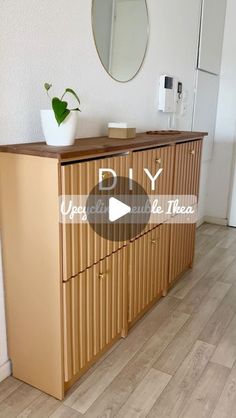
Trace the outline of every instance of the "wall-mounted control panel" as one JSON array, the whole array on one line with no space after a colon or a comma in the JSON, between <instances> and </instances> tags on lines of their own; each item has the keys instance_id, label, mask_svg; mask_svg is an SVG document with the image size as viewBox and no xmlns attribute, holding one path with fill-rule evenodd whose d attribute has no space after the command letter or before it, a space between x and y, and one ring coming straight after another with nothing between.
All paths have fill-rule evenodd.
<instances>
[{"instance_id":1,"label":"wall-mounted control panel","mask_svg":"<svg viewBox=\"0 0 236 418\"><path fill-rule=\"evenodd\" d=\"M165 113L181 113L181 107L183 95L183 83L175 77L167 75L160 75L159 94L159 100L158 109Z\"/></svg>"},{"instance_id":2,"label":"wall-mounted control panel","mask_svg":"<svg viewBox=\"0 0 236 418\"><path fill-rule=\"evenodd\" d=\"M171 77L166 75L162 75L160 78L159 95L159 110L168 113L173 113L174 111L174 77Z\"/></svg>"}]
</instances>

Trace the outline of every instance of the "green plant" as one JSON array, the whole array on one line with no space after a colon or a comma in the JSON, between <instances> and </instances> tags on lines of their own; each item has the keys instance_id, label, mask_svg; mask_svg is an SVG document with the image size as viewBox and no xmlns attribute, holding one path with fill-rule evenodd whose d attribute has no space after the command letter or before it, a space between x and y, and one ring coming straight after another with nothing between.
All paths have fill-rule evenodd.
<instances>
[{"instance_id":1,"label":"green plant","mask_svg":"<svg viewBox=\"0 0 236 418\"><path fill-rule=\"evenodd\" d=\"M51 98L49 94L49 90L51 89L52 85L53 84L45 83L44 86L45 89L49 98L50 98L52 105L52 109L53 109L58 126L62 125L61 124L66 118L70 113L72 111L81 111L79 107L72 109L68 109L68 104L65 100L64 102L63 99L66 94L70 94L74 96L80 106L80 100L78 96L74 91L74 90L70 88L66 88L61 98L55 97Z\"/></svg>"}]
</instances>

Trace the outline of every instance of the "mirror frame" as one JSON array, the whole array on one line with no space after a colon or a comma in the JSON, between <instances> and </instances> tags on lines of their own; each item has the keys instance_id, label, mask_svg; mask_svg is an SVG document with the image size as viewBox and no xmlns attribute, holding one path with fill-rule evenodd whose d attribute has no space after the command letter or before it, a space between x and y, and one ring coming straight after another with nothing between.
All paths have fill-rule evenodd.
<instances>
[{"instance_id":1,"label":"mirror frame","mask_svg":"<svg viewBox=\"0 0 236 418\"><path fill-rule=\"evenodd\" d=\"M147 38L146 47L144 53L143 58L138 69L134 75L130 78L127 80L120 80L111 75L103 63L98 50L94 29L94 14L93 12L94 8L94 4L96 0L92 0L91 15L91 23L92 27L93 39L98 57L100 62L108 75L115 81L123 84L132 81L139 73L143 66L148 51L150 36L150 19L148 7L147 2L147 0L143 0L145 1L145 5L147 16L147 23L148 21L147 28Z\"/></svg>"}]
</instances>

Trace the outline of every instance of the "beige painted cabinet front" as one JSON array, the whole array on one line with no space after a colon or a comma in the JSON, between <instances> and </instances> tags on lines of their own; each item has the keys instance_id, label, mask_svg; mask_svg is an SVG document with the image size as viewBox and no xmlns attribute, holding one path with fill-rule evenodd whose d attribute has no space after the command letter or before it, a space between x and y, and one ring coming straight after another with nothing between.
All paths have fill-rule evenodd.
<instances>
[{"instance_id":1,"label":"beige painted cabinet front","mask_svg":"<svg viewBox=\"0 0 236 418\"><path fill-rule=\"evenodd\" d=\"M172 285L180 275L188 269L192 267L194 256L196 230L196 224L174 224L170 225L171 229L170 238L170 253L169 276L169 285Z\"/></svg>"},{"instance_id":2,"label":"beige painted cabinet front","mask_svg":"<svg viewBox=\"0 0 236 418\"><path fill-rule=\"evenodd\" d=\"M194 195L198 196L199 192L200 170L201 163L202 145L202 139L197 141L192 141L185 143L181 144L177 144L175 148L175 167L173 180L173 194L178 195Z\"/></svg>"},{"instance_id":3,"label":"beige painted cabinet front","mask_svg":"<svg viewBox=\"0 0 236 418\"><path fill-rule=\"evenodd\" d=\"M199 191L200 173L202 146L202 140L198 140L176 145L174 182L173 189L173 195L194 195L198 196ZM194 257L196 226L195 224L173 224L171 227L170 250L169 284L171 285L181 274L192 266Z\"/></svg>"},{"instance_id":4,"label":"beige painted cabinet front","mask_svg":"<svg viewBox=\"0 0 236 418\"><path fill-rule=\"evenodd\" d=\"M174 172L174 167L175 147L169 146L161 147L149 150L133 152L133 175L135 180L141 185L148 195L172 195L173 188ZM155 183L155 190L152 190L152 184L149 177L144 170L148 170L151 176L154 177L159 170L162 170L160 175ZM144 233L151 230L156 225L148 224L145 228L143 232Z\"/></svg>"},{"instance_id":5,"label":"beige painted cabinet front","mask_svg":"<svg viewBox=\"0 0 236 418\"><path fill-rule=\"evenodd\" d=\"M88 269L76 277L71 279L63 284L64 326L64 350L65 382L73 381L73 377L77 377L93 363L99 355L115 341L119 337L127 334L127 288L128 266L128 248L124 247Z\"/></svg>"},{"instance_id":6,"label":"beige painted cabinet front","mask_svg":"<svg viewBox=\"0 0 236 418\"><path fill-rule=\"evenodd\" d=\"M170 225L166 224L155 228L138 239L132 242L129 246L129 272L128 295L128 318L129 326L133 324L157 299L166 294L168 286L169 256L169 237Z\"/></svg>"}]
</instances>

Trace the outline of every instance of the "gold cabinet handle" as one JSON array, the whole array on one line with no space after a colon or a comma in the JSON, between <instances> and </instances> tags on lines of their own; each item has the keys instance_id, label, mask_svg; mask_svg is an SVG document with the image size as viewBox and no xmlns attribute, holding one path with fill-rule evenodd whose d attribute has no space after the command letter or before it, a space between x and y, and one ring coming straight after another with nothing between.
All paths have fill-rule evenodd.
<instances>
[{"instance_id":1,"label":"gold cabinet handle","mask_svg":"<svg viewBox=\"0 0 236 418\"><path fill-rule=\"evenodd\" d=\"M195 155L195 150L191 150L190 153L190 155Z\"/></svg>"},{"instance_id":2,"label":"gold cabinet handle","mask_svg":"<svg viewBox=\"0 0 236 418\"><path fill-rule=\"evenodd\" d=\"M107 173L103 173L102 176L103 181L104 180L109 178L109 174Z\"/></svg>"},{"instance_id":3,"label":"gold cabinet handle","mask_svg":"<svg viewBox=\"0 0 236 418\"><path fill-rule=\"evenodd\" d=\"M151 243L154 245L158 244L160 239L161 238L157 238L155 239L151 239Z\"/></svg>"},{"instance_id":4,"label":"gold cabinet handle","mask_svg":"<svg viewBox=\"0 0 236 418\"><path fill-rule=\"evenodd\" d=\"M104 277L104 273L99 273L99 279L103 279Z\"/></svg>"},{"instance_id":5,"label":"gold cabinet handle","mask_svg":"<svg viewBox=\"0 0 236 418\"><path fill-rule=\"evenodd\" d=\"M156 158L156 163L160 165L162 164L162 160L163 159L159 158L157 160Z\"/></svg>"}]
</instances>

